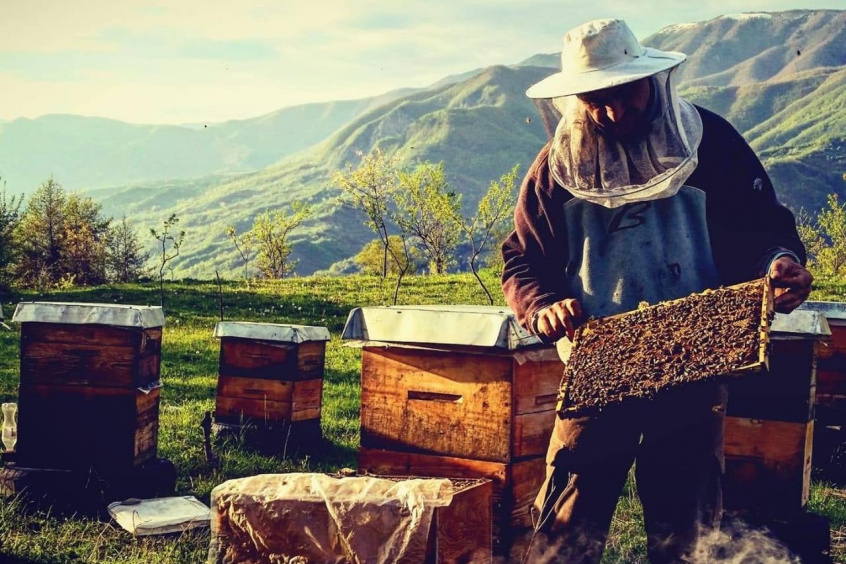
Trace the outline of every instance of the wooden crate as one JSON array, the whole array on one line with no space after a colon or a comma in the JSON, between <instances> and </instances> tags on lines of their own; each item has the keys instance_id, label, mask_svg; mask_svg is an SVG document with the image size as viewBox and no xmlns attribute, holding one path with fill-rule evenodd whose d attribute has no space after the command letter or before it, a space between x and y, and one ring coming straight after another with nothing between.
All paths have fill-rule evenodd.
<instances>
[{"instance_id":1,"label":"wooden crate","mask_svg":"<svg viewBox=\"0 0 846 564\"><path fill-rule=\"evenodd\" d=\"M82 325L51 323L27 323L23 324L21 332L20 381L22 386L41 385L76 385L80 386L133 388L147 385L158 380L160 375L162 327L147 328L135 327L116 327L104 325Z\"/></svg>"},{"instance_id":2,"label":"wooden crate","mask_svg":"<svg viewBox=\"0 0 846 564\"><path fill-rule=\"evenodd\" d=\"M414 348L365 346L362 353L361 400L361 445L367 448L414 452L503 463L545 454L555 417L554 410L563 366L553 348L534 349L530 356L524 351L469 351L465 349L427 350Z\"/></svg>"},{"instance_id":3,"label":"wooden crate","mask_svg":"<svg viewBox=\"0 0 846 564\"><path fill-rule=\"evenodd\" d=\"M271 484L253 491L248 478L227 483L212 492L212 536L209 561L221 564L266 560L271 552L291 557L302 556L296 539L285 532L291 527L298 531L302 529L302 523L290 517L296 513L307 513L315 526L318 519L324 522L319 528L325 531L331 529L331 519L324 500L280 500L267 496L275 489ZM448 506L435 507L426 542L413 545L419 552L407 555L406 561L431 563L488 562L492 561L491 526L491 510L492 482L485 480L453 480L453 496ZM392 531L380 531L381 521L377 516L381 510L393 511L393 507L372 506L357 508L369 516L360 522L361 534L366 534L375 540ZM268 518L253 519L252 526L262 528L251 535L246 532L241 521L230 518L231 514L241 511L248 512L250 503L259 506L258 512L269 508ZM333 546L323 546L323 558L332 558ZM260 545L253 540L255 534L261 535L262 541ZM273 476L265 476L264 481L272 480ZM241 488L236 492L222 489ZM230 486L240 481L244 486ZM390 477L397 482L404 478ZM355 536L358 543L364 542Z\"/></svg>"},{"instance_id":4,"label":"wooden crate","mask_svg":"<svg viewBox=\"0 0 846 564\"><path fill-rule=\"evenodd\" d=\"M38 468L108 468L129 467L140 464L156 456L160 389L156 388L147 393L134 388L97 388L82 386L36 385L22 386L19 393L17 458L19 465Z\"/></svg>"},{"instance_id":5,"label":"wooden crate","mask_svg":"<svg viewBox=\"0 0 846 564\"><path fill-rule=\"evenodd\" d=\"M249 442L257 446L268 441L276 445L287 445L287 436L301 427L308 429L308 440L319 439L325 357L325 344L329 337L328 329L321 327L233 322L220 322L215 329L215 336L221 339L218 382L215 412L215 423L217 432L250 428ZM279 436L285 438L284 442L278 441ZM315 438L313 429L319 431Z\"/></svg>"},{"instance_id":6,"label":"wooden crate","mask_svg":"<svg viewBox=\"0 0 846 564\"><path fill-rule=\"evenodd\" d=\"M494 552L499 555L507 553L514 533L531 528L531 508L545 478L545 456L536 457L510 463L503 463L405 452L391 451L361 447L359 451L358 468L360 473L388 476L399 475L409 475L426 477L469 478L484 478L493 481L493 540Z\"/></svg>"},{"instance_id":7,"label":"wooden crate","mask_svg":"<svg viewBox=\"0 0 846 564\"><path fill-rule=\"evenodd\" d=\"M84 469L93 466L99 470L134 467L156 456L157 442L162 329L164 318L161 307L104 304L25 302L18 305L12 321L22 323L21 342L17 459L21 466L51 469Z\"/></svg>"},{"instance_id":8,"label":"wooden crate","mask_svg":"<svg viewBox=\"0 0 846 564\"><path fill-rule=\"evenodd\" d=\"M813 420L805 422L790 422L733 417L727 417L725 441L726 475L723 485L724 493L724 504L727 510L749 512L774 518L791 519L799 515L808 502L812 466Z\"/></svg>"}]
</instances>

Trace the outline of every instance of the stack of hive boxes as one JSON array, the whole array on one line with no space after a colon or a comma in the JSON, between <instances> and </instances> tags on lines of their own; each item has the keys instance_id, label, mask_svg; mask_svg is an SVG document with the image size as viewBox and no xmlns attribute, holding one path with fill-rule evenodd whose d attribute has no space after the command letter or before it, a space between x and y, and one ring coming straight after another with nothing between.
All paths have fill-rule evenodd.
<instances>
[{"instance_id":1,"label":"stack of hive boxes","mask_svg":"<svg viewBox=\"0 0 846 564\"><path fill-rule=\"evenodd\" d=\"M161 339L164 316L161 307L101 304L32 302L18 304L12 321L22 323L17 456L17 466L47 469L96 470L101 473L120 475L156 457L160 392Z\"/></svg>"},{"instance_id":2,"label":"stack of hive boxes","mask_svg":"<svg viewBox=\"0 0 846 564\"><path fill-rule=\"evenodd\" d=\"M294 444L301 446L313 442L321 436L320 424L326 343L331 336L325 327L242 322L218 322L213 335L221 340L218 383L215 413L215 423L219 430L249 431L246 436L253 446L281 452L291 438Z\"/></svg>"},{"instance_id":3,"label":"stack of hive boxes","mask_svg":"<svg viewBox=\"0 0 846 564\"><path fill-rule=\"evenodd\" d=\"M770 330L771 349L768 370L733 381L730 386L725 435L726 477L723 485L726 509L752 513L763 517L790 520L800 516L808 500L811 474L814 425L814 403L816 391L817 357L821 339L827 339L830 333L825 317L817 312L798 310L789 315L776 315Z\"/></svg>"},{"instance_id":4,"label":"stack of hive boxes","mask_svg":"<svg viewBox=\"0 0 846 564\"><path fill-rule=\"evenodd\" d=\"M381 475L462 478L488 478L494 481L494 551L501 554L508 550L512 534L531 527L530 508L545 475L545 455L555 416L554 412L563 366L554 348L543 345L519 327L512 312L504 308L471 306L407 306L362 308L351 311L342 337L362 345L360 472Z\"/></svg>"}]
</instances>

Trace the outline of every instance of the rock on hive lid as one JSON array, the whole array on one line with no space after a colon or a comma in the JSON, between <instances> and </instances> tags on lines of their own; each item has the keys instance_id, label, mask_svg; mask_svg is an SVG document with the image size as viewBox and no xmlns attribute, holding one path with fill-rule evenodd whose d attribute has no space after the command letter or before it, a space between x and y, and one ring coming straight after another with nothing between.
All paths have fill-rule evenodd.
<instances>
[{"instance_id":1,"label":"rock on hive lid","mask_svg":"<svg viewBox=\"0 0 846 564\"><path fill-rule=\"evenodd\" d=\"M295 343L300 343L310 341L330 341L330 334L327 327L284 324L277 324L246 322L217 322L214 331L214 337L220 338L229 337Z\"/></svg>"},{"instance_id":2,"label":"rock on hive lid","mask_svg":"<svg viewBox=\"0 0 846 564\"><path fill-rule=\"evenodd\" d=\"M147 306L112 304L83 303L39 302L21 302L17 306L12 318L12 322L23 323L32 322L66 324L93 324L123 327L147 328L162 327L165 320L162 308L158 306Z\"/></svg>"},{"instance_id":3,"label":"rock on hive lid","mask_svg":"<svg viewBox=\"0 0 846 564\"><path fill-rule=\"evenodd\" d=\"M494 306L442 305L435 306L416 305L410 306L372 307L357 308L351 311L341 338L347 340L395 343L490 347L512 350L540 344L541 340L525 331L517 322L514 314L509 308Z\"/></svg>"}]
</instances>

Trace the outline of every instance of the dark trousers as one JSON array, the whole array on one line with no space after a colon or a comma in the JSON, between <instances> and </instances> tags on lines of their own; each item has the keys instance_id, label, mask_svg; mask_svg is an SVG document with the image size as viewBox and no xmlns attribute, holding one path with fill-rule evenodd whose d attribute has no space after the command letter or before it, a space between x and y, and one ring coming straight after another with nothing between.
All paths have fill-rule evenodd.
<instances>
[{"instance_id":1,"label":"dark trousers","mask_svg":"<svg viewBox=\"0 0 846 564\"><path fill-rule=\"evenodd\" d=\"M598 563L601 559L612 517L632 463L636 461L635 475L637 490L643 506L649 559L654 563L685 562L701 536L720 524L722 509L721 481L724 468L723 447L726 386L710 383L690 385L682 389L665 392L654 400L607 408L597 415L574 418L557 418L547 454L547 478L538 495L533 513L536 531L526 562Z\"/></svg>"}]
</instances>

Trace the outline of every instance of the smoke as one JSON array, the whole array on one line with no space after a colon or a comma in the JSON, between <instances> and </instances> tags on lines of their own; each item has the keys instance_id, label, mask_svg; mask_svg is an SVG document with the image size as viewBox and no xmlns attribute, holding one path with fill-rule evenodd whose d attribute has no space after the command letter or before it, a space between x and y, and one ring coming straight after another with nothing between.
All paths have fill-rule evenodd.
<instances>
[{"instance_id":1,"label":"smoke","mask_svg":"<svg viewBox=\"0 0 846 564\"><path fill-rule=\"evenodd\" d=\"M686 561L690 564L783 564L801 564L801 560L796 556L766 528L754 528L737 521L729 522L724 522L722 528L700 536L699 540L693 552Z\"/></svg>"}]
</instances>

